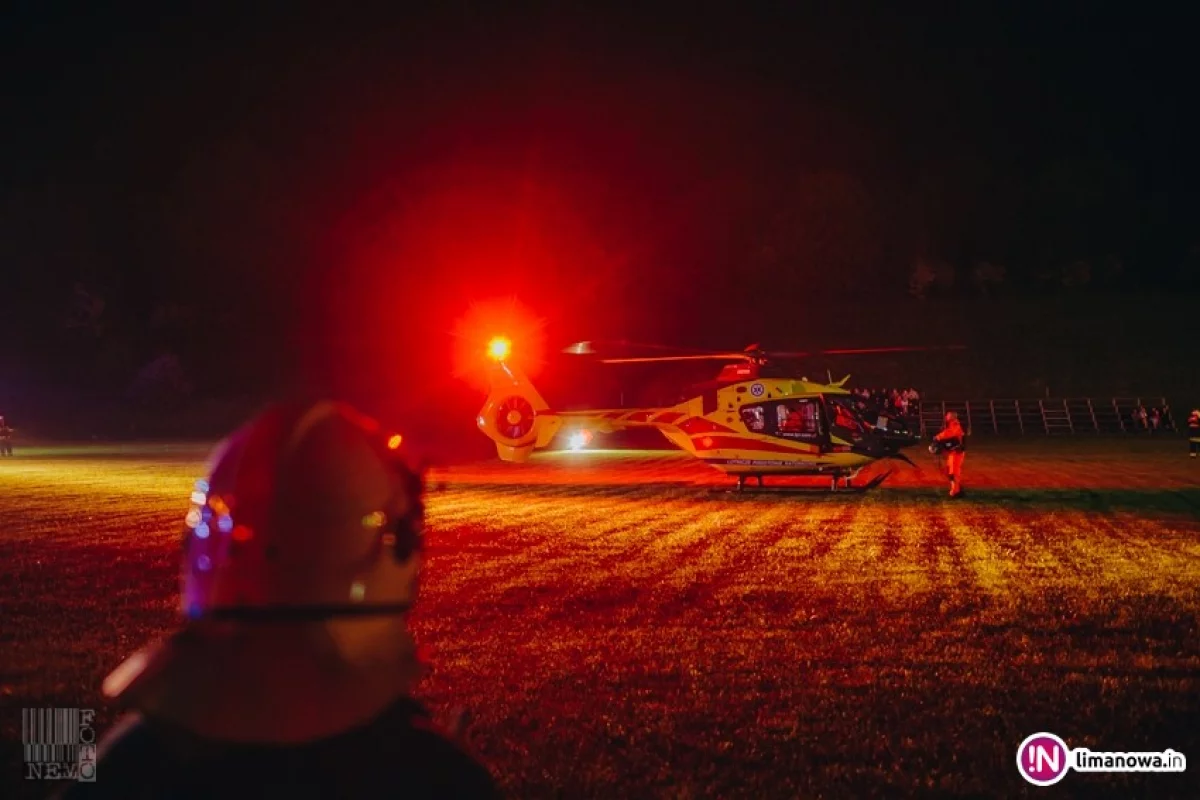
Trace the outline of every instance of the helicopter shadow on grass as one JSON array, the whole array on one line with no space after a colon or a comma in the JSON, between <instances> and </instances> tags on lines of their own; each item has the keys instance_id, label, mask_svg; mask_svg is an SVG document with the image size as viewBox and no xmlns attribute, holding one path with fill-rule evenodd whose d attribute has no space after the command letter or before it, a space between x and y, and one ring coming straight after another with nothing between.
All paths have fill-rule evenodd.
<instances>
[{"instance_id":1,"label":"helicopter shadow on grass","mask_svg":"<svg viewBox=\"0 0 1200 800\"><path fill-rule=\"evenodd\" d=\"M967 488L959 498L948 498L943 487L914 487L860 486L831 492L827 486L804 486L748 487L741 492L728 485L698 484L694 481L680 480L641 483L583 482L532 484L465 483L448 482L443 490L505 495L516 495L563 499L628 498L632 500L682 500L742 502L774 504L806 502L835 503L868 503L914 507L986 507L1010 511L1051 512L1132 513L1182 515L1200 519L1200 488L1135 490L1123 489Z\"/></svg>"},{"instance_id":2,"label":"helicopter shadow on grass","mask_svg":"<svg viewBox=\"0 0 1200 800\"><path fill-rule=\"evenodd\" d=\"M461 492L497 496L518 496L551 499L591 499L627 497L632 500L656 500L698 498L705 488L687 480L646 482L587 481L532 483L457 482L449 480L430 487L432 491L439 493Z\"/></svg>"}]
</instances>

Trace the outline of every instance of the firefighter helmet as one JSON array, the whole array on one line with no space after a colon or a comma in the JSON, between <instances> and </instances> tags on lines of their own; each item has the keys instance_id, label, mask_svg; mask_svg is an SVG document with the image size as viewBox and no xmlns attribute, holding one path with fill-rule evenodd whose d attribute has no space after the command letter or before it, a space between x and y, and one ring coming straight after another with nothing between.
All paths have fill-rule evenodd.
<instances>
[{"instance_id":1,"label":"firefighter helmet","mask_svg":"<svg viewBox=\"0 0 1200 800\"><path fill-rule=\"evenodd\" d=\"M416 599L423 521L421 478L400 455L397 436L387 437L375 422L343 404L275 405L217 447L209 477L194 484L185 525L181 585L184 628L168 640L132 656L105 680L104 694L205 736L228 740L271 742L308 741L364 722L406 692L415 674L415 649L403 614Z\"/></svg>"},{"instance_id":2,"label":"firefighter helmet","mask_svg":"<svg viewBox=\"0 0 1200 800\"><path fill-rule=\"evenodd\" d=\"M945 422L948 423L953 422L958 420L957 412L953 411L948 411L945 415Z\"/></svg>"},{"instance_id":3,"label":"firefighter helmet","mask_svg":"<svg viewBox=\"0 0 1200 800\"><path fill-rule=\"evenodd\" d=\"M191 618L286 615L315 617L389 610L401 611L415 599L416 551L420 542L422 511L419 479L390 449L377 424L342 405L324 403L302 408L277 407L230 438L217 455L209 480L196 482L186 522L182 596L185 614Z\"/></svg>"}]
</instances>

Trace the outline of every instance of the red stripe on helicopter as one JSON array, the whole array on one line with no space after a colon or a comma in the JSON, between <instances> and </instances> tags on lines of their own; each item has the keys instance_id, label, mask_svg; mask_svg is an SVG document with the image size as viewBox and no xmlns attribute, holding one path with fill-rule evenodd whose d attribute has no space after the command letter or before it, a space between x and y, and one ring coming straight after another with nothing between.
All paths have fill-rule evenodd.
<instances>
[{"instance_id":1,"label":"red stripe on helicopter","mask_svg":"<svg viewBox=\"0 0 1200 800\"><path fill-rule=\"evenodd\" d=\"M753 439L744 439L736 437L722 436L699 436L692 439L697 451L703 451L725 449L750 450L794 454L807 454L820 453L817 446L798 442L791 446Z\"/></svg>"},{"instance_id":2,"label":"red stripe on helicopter","mask_svg":"<svg viewBox=\"0 0 1200 800\"><path fill-rule=\"evenodd\" d=\"M639 411L631 414L626 418L632 422L647 422L653 412L647 411Z\"/></svg>"},{"instance_id":3,"label":"red stripe on helicopter","mask_svg":"<svg viewBox=\"0 0 1200 800\"><path fill-rule=\"evenodd\" d=\"M675 422L684 416L681 412L666 411L668 412L662 412L654 416L651 421L655 423L668 424Z\"/></svg>"},{"instance_id":4,"label":"red stripe on helicopter","mask_svg":"<svg viewBox=\"0 0 1200 800\"><path fill-rule=\"evenodd\" d=\"M735 433L733 429L723 426L701 417L690 417L678 425L679 428L689 435L709 433Z\"/></svg>"}]
</instances>

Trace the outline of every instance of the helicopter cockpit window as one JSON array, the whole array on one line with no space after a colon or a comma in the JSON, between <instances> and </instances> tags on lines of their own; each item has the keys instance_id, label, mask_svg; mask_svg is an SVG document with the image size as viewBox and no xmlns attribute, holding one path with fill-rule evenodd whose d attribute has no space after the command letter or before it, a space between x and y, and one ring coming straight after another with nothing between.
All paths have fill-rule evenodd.
<instances>
[{"instance_id":1,"label":"helicopter cockpit window","mask_svg":"<svg viewBox=\"0 0 1200 800\"><path fill-rule=\"evenodd\" d=\"M765 431L765 425L766 417L762 406L752 406L750 407L744 407L741 411L742 421L750 432L761 433Z\"/></svg>"}]
</instances>

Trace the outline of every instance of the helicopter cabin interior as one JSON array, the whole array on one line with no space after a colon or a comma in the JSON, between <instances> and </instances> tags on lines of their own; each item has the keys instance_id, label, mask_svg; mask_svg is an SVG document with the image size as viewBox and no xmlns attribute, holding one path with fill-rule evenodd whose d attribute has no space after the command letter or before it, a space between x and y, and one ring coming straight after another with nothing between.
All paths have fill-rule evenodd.
<instances>
[{"instance_id":1,"label":"helicopter cabin interior","mask_svg":"<svg viewBox=\"0 0 1200 800\"><path fill-rule=\"evenodd\" d=\"M815 444L825 447L830 445L830 433L854 444L866 437L866 428L847 398L816 395L808 397L774 400L744 405L740 409L741 419L749 432L763 435Z\"/></svg>"}]
</instances>

